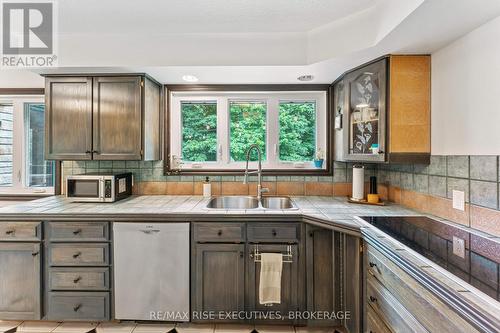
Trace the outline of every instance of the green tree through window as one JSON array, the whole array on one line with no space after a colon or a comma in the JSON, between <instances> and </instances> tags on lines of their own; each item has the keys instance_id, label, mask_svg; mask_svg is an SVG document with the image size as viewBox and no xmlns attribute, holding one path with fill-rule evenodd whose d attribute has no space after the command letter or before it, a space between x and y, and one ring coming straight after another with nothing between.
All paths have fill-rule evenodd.
<instances>
[{"instance_id":1,"label":"green tree through window","mask_svg":"<svg viewBox=\"0 0 500 333\"><path fill-rule=\"evenodd\" d=\"M314 102L281 102L279 112L279 124L280 128L279 139L279 157L281 161L311 161L314 159L316 144L315 140L316 132L316 108Z\"/></svg>"},{"instance_id":2,"label":"green tree through window","mask_svg":"<svg viewBox=\"0 0 500 333\"><path fill-rule=\"evenodd\" d=\"M198 162L217 161L217 106L216 102L181 102L182 128L182 157L183 161Z\"/></svg>"},{"instance_id":3,"label":"green tree through window","mask_svg":"<svg viewBox=\"0 0 500 333\"><path fill-rule=\"evenodd\" d=\"M260 148L262 152L262 161L266 160L266 103L262 102L236 102L234 101L230 103L230 155L232 161L246 161L246 152L249 146L256 143ZM250 157L251 161L257 161L257 154L254 150Z\"/></svg>"}]
</instances>

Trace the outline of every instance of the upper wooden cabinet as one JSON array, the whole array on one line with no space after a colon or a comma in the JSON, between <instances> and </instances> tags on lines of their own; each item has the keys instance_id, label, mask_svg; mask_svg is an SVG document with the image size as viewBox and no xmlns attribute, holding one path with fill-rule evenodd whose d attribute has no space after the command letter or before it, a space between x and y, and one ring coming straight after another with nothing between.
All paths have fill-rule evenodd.
<instances>
[{"instance_id":1,"label":"upper wooden cabinet","mask_svg":"<svg viewBox=\"0 0 500 333\"><path fill-rule=\"evenodd\" d=\"M160 160L160 133L161 86L145 75L117 75L115 76L46 76L46 159L75 160Z\"/></svg>"},{"instance_id":2,"label":"upper wooden cabinet","mask_svg":"<svg viewBox=\"0 0 500 333\"><path fill-rule=\"evenodd\" d=\"M430 159L430 56L424 55L391 55L367 64L348 72L334 83L333 111L336 118L335 135L335 156L337 160L360 162L423 163L429 163Z\"/></svg>"}]
</instances>

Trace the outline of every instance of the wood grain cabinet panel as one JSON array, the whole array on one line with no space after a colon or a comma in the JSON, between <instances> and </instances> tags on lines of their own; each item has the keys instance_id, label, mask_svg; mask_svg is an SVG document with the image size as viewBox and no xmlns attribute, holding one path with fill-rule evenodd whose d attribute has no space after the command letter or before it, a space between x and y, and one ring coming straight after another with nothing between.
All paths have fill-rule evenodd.
<instances>
[{"instance_id":1,"label":"wood grain cabinet panel","mask_svg":"<svg viewBox=\"0 0 500 333\"><path fill-rule=\"evenodd\" d=\"M41 226L39 222L2 222L0 225L0 241L38 241L41 239L41 235L40 230L41 230Z\"/></svg>"},{"instance_id":2,"label":"wood grain cabinet panel","mask_svg":"<svg viewBox=\"0 0 500 333\"><path fill-rule=\"evenodd\" d=\"M141 121L141 77L133 76L130 77L124 76L122 77L93 77L93 84L93 159L98 160L140 160L142 156L141 131L142 124Z\"/></svg>"},{"instance_id":3,"label":"wood grain cabinet panel","mask_svg":"<svg viewBox=\"0 0 500 333\"><path fill-rule=\"evenodd\" d=\"M53 268L49 269L48 286L50 290L95 290L100 291L109 290L110 284L109 268L62 268Z\"/></svg>"},{"instance_id":4,"label":"wood grain cabinet panel","mask_svg":"<svg viewBox=\"0 0 500 333\"><path fill-rule=\"evenodd\" d=\"M288 243L296 243L299 241L300 229L300 224L292 223L288 224L278 223L259 223L255 224L248 224L247 229L247 237L249 242L266 242L277 243L281 242Z\"/></svg>"},{"instance_id":5,"label":"wood grain cabinet panel","mask_svg":"<svg viewBox=\"0 0 500 333\"><path fill-rule=\"evenodd\" d=\"M144 74L136 75L126 75L115 74L97 76L93 75L83 76L50 75L46 77L46 159L79 160L159 160L161 145L161 85Z\"/></svg>"},{"instance_id":6,"label":"wood grain cabinet panel","mask_svg":"<svg viewBox=\"0 0 500 333\"><path fill-rule=\"evenodd\" d=\"M365 332L370 333L393 333L385 324L384 322L376 313L371 307L372 306L367 306L366 311L366 323Z\"/></svg>"},{"instance_id":7,"label":"wood grain cabinet panel","mask_svg":"<svg viewBox=\"0 0 500 333\"><path fill-rule=\"evenodd\" d=\"M90 293L82 292L50 292L48 295L48 312L47 317L51 320L62 320L69 321L73 320L82 321L105 321L110 319L110 296L108 292L94 292Z\"/></svg>"},{"instance_id":8,"label":"wood grain cabinet panel","mask_svg":"<svg viewBox=\"0 0 500 333\"><path fill-rule=\"evenodd\" d=\"M194 251L192 291L192 309L197 312L206 311L243 311L245 308L245 259L244 261L245 248L245 244L195 244ZM203 321L199 318L192 318L193 321Z\"/></svg>"},{"instance_id":9,"label":"wood grain cabinet panel","mask_svg":"<svg viewBox=\"0 0 500 333\"><path fill-rule=\"evenodd\" d=\"M14 320L37 320L41 318L41 256L39 243L5 242L0 244L0 318L3 320L9 319Z\"/></svg>"},{"instance_id":10,"label":"wood grain cabinet panel","mask_svg":"<svg viewBox=\"0 0 500 333\"><path fill-rule=\"evenodd\" d=\"M370 306L393 332L413 332L424 333L428 332L400 303L391 293L376 280L373 276L369 275L367 281L366 301Z\"/></svg>"},{"instance_id":11,"label":"wood grain cabinet panel","mask_svg":"<svg viewBox=\"0 0 500 333\"><path fill-rule=\"evenodd\" d=\"M92 78L85 76L79 77L47 77L45 89L46 109L45 128L45 153L47 159L80 160L90 160L92 157L91 153L92 149Z\"/></svg>"},{"instance_id":12,"label":"wood grain cabinet panel","mask_svg":"<svg viewBox=\"0 0 500 333\"><path fill-rule=\"evenodd\" d=\"M479 332L473 327L456 312L432 293L419 283L386 257L371 246L367 244L366 264L368 274L374 278L391 293L412 316L427 330L431 332L461 332L468 333Z\"/></svg>"},{"instance_id":13,"label":"wood grain cabinet panel","mask_svg":"<svg viewBox=\"0 0 500 333\"><path fill-rule=\"evenodd\" d=\"M197 242L227 242L238 243L245 242L245 223L210 223L194 223L194 240Z\"/></svg>"},{"instance_id":14,"label":"wood grain cabinet panel","mask_svg":"<svg viewBox=\"0 0 500 333\"><path fill-rule=\"evenodd\" d=\"M299 249L298 245L290 245L292 249L292 263L283 263L282 271L281 290L281 303L268 306L259 303L260 274L261 264L254 260L255 245L248 245L248 252L249 250L247 265L247 308L253 311L259 311L264 313L268 311L278 311L282 314L283 318L275 322L281 322L296 323L295 319L287 317L290 312L300 311L304 311L304 286L305 280L301 274L305 274L300 266L299 253ZM287 253L287 245L283 244L260 244L259 249L260 253ZM260 322L267 323L272 322L272 320L263 320Z\"/></svg>"},{"instance_id":15,"label":"wood grain cabinet panel","mask_svg":"<svg viewBox=\"0 0 500 333\"><path fill-rule=\"evenodd\" d=\"M109 222L47 222L47 239L52 242L104 242L109 240Z\"/></svg>"},{"instance_id":16,"label":"wood grain cabinet panel","mask_svg":"<svg viewBox=\"0 0 500 333\"><path fill-rule=\"evenodd\" d=\"M107 266L109 263L109 244L66 244L52 243L49 249L49 265L54 266Z\"/></svg>"}]
</instances>

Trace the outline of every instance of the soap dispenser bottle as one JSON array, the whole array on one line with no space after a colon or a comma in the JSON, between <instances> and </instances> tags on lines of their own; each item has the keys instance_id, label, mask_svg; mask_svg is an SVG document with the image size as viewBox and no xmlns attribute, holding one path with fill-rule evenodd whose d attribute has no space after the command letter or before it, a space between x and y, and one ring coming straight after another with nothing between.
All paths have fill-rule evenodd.
<instances>
[{"instance_id":1,"label":"soap dispenser bottle","mask_svg":"<svg viewBox=\"0 0 500 333\"><path fill-rule=\"evenodd\" d=\"M203 184L203 196L206 197L211 197L211 185L209 177L207 176Z\"/></svg>"}]
</instances>

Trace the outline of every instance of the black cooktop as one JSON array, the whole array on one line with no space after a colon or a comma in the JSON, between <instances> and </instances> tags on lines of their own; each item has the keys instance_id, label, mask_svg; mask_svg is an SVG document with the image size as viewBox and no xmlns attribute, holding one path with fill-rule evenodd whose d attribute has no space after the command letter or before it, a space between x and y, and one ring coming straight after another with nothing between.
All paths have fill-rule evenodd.
<instances>
[{"instance_id":1,"label":"black cooktop","mask_svg":"<svg viewBox=\"0 0 500 333\"><path fill-rule=\"evenodd\" d=\"M495 299L500 301L499 275L500 269L500 240L494 238L471 233L463 229L423 216L412 216L410 217L360 217L364 220L417 252ZM458 256L453 253L453 237L465 240L465 257Z\"/></svg>"}]
</instances>

